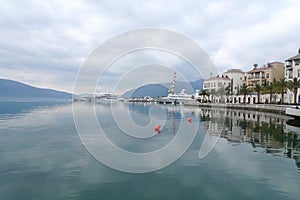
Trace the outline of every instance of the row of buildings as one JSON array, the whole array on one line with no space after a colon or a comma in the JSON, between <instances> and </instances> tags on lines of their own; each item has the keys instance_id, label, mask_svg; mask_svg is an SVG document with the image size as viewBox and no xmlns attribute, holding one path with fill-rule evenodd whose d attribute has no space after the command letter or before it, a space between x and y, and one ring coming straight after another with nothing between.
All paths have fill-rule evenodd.
<instances>
[{"instance_id":1,"label":"row of buildings","mask_svg":"<svg viewBox=\"0 0 300 200\"><path fill-rule=\"evenodd\" d=\"M233 103L244 103L244 98L241 98L241 93L240 89L245 85L250 89L255 87L255 85L265 86L273 82L278 81L284 78L289 82L295 78L300 79L300 48L298 54L292 57L285 60L285 63L279 62L272 62L262 67L258 67L255 64L253 69L246 72L244 72L240 69L230 69L228 70L220 76L212 77L208 79L204 80L203 86L203 90L207 91L210 95L207 97L203 97L210 101L214 102L218 102L223 101ZM245 103L257 103L255 102L267 103L270 101L269 94L260 95L260 98L258 102L257 96L253 93L248 95ZM293 103L294 97L293 91L287 90L284 99L284 103ZM226 93L231 95L225 97L216 93L221 90L226 90ZM272 96L275 98L273 102L277 102L281 101L280 96L276 94ZM298 94L300 94L300 89L298 87ZM300 98L300 96L296 98Z\"/></svg>"}]
</instances>

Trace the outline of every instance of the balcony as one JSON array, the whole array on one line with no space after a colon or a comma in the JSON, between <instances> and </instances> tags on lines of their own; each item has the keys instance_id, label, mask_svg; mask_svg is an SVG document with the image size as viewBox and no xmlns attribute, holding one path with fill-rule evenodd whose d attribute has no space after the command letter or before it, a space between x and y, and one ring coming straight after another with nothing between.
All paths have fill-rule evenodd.
<instances>
[{"instance_id":1,"label":"balcony","mask_svg":"<svg viewBox=\"0 0 300 200\"><path fill-rule=\"evenodd\" d=\"M253 81L263 79L266 77L262 76L257 76L253 77L248 77L248 81L249 80Z\"/></svg>"},{"instance_id":2,"label":"balcony","mask_svg":"<svg viewBox=\"0 0 300 200\"><path fill-rule=\"evenodd\" d=\"M286 67L292 67L292 63L293 64L291 61L287 61L289 62L286 62L285 66L286 64Z\"/></svg>"}]
</instances>

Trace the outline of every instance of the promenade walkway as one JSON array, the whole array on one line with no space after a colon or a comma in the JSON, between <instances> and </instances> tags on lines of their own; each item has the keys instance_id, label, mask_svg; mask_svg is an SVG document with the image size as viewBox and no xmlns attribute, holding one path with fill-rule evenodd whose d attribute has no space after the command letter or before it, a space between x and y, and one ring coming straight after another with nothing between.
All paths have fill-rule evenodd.
<instances>
[{"instance_id":1,"label":"promenade walkway","mask_svg":"<svg viewBox=\"0 0 300 200\"><path fill-rule=\"evenodd\" d=\"M252 110L268 112L283 114L285 114L286 108L290 107L294 107L295 106L287 105L269 104L245 104L227 103L205 103L193 102L189 102L184 104L186 106L191 106L206 107L223 108L227 108L243 110Z\"/></svg>"}]
</instances>

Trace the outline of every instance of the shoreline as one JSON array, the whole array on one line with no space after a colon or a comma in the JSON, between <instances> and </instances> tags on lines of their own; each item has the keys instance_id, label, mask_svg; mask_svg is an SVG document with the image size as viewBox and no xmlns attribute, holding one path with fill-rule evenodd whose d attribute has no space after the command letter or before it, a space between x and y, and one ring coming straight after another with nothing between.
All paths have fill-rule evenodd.
<instances>
[{"instance_id":1,"label":"shoreline","mask_svg":"<svg viewBox=\"0 0 300 200\"><path fill-rule=\"evenodd\" d=\"M248 110L265 112L281 114L286 115L286 108L290 108L293 106L289 105L285 105L269 104L242 104L224 103L204 103L192 102L191 102L183 104L186 106L209 107L220 108L225 108L243 110Z\"/></svg>"}]
</instances>

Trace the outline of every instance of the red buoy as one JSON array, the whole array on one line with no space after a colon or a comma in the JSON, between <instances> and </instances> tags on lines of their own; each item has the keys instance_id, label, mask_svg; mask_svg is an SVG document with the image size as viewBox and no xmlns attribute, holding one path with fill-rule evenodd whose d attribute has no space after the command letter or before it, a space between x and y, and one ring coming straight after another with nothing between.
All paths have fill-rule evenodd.
<instances>
[{"instance_id":1,"label":"red buoy","mask_svg":"<svg viewBox=\"0 0 300 200\"><path fill-rule=\"evenodd\" d=\"M160 133L160 130L161 126L159 124L155 126L154 129L155 132Z\"/></svg>"},{"instance_id":2,"label":"red buoy","mask_svg":"<svg viewBox=\"0 0 300 200\"><path fill-rule=\"evenodd\" d=\"M192 123L192 118L188 117L190 118L187 118L187 122Z\"/></svg>"}]
</instances>

